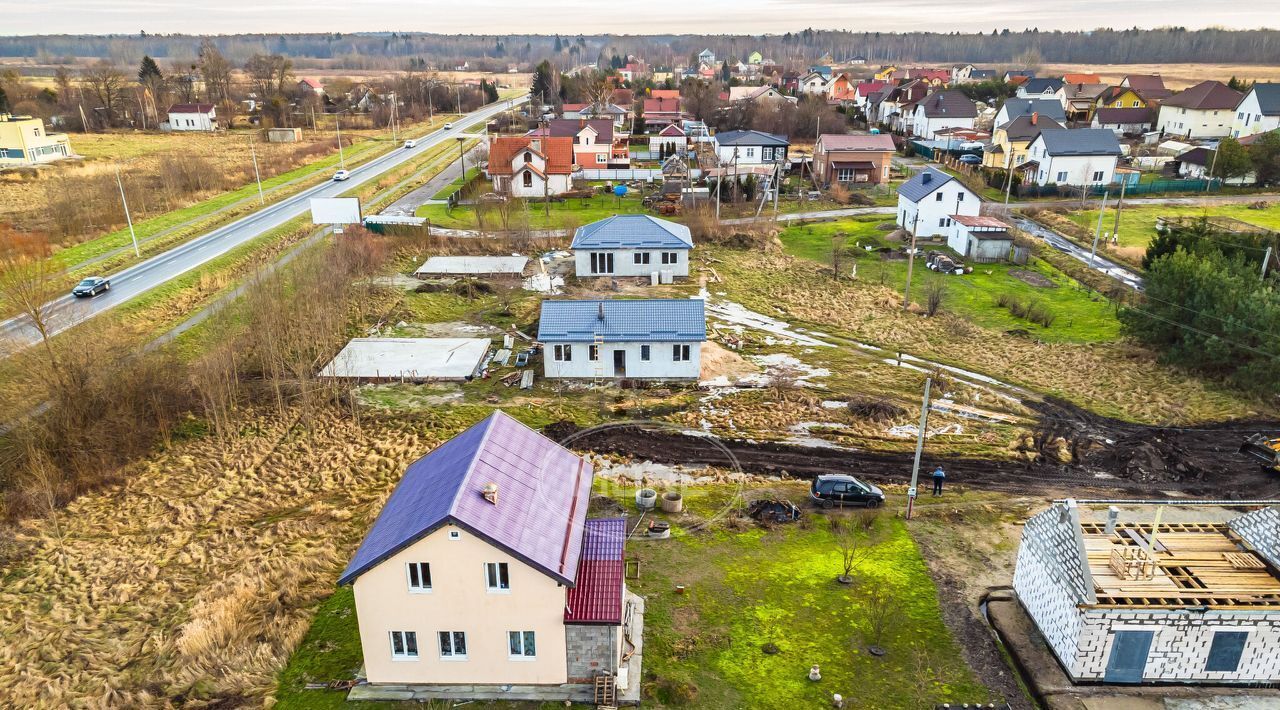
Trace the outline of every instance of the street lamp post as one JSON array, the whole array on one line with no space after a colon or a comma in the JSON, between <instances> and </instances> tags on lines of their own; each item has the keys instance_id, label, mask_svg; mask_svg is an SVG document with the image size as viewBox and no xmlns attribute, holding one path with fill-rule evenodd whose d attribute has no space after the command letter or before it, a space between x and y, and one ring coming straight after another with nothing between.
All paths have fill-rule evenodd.
<instances>
[{"instance_id":1,"label":"street lamp post","mask_svg":"<svg viewBox=\"0 0 1280 710\"><path fill-rule=\"evenodd\" d=\"M255 179L257 184L260 200L260 204L265 204L265 201L260 176L259 166L256 157L256 151L252 134L250 134L250 142L251 152L255 173Z\"/></svg>"},{"instance_id":2,"label":"street lamp post","mask_svg":"<svg viewBox=\"0 0 1280 710\"><path fill-rule=\"evenodd\" d=\"M140 251L139 247L123 187L120 171L118 166L115 171L124 212L129 228L133 246L135 252L135 256L140 257Z\"/></svg>"}]
</instances>

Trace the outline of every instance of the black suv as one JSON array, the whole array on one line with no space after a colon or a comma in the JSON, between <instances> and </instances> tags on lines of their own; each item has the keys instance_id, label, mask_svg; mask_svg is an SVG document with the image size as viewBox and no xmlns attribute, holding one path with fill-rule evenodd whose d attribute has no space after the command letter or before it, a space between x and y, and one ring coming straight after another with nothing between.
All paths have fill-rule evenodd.
<instances>
[{"instance_id":1,"label":"black suv","mask_svg":"<svg viewBox=\"0 0 1280 710\"><path fill-rule=\"evenodd\" d=\"M885 495L878 487L862 482L852 476L831 474L818 476L811 485L810 497L813 502L827 509L837 507L858 505L872 508L880 506L885 501Z\"/></svg>"}]
</instances>

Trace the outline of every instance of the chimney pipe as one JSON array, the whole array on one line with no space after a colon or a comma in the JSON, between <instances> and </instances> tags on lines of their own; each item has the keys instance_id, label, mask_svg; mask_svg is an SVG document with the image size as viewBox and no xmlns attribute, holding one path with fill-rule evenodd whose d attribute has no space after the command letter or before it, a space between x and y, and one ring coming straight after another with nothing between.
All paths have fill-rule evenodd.
<instances>
[{"instance_id":1,"label":"chimney pipe","mask_svg":"<svg viewBox=\"0 0 1280 710\"><path fill-rule=\"evenodd\" d=\"M598 320L602 322L605 320L605 310L603 305L603 301L598 303Z\"/></svg>"},{"instance_id":2,"label":"chimney pipe","mask_svg":"<svg viewBox=\"0 0 1280 710\"><path fill-rule=\"evenodd\" d=\"M929 184L932 180L932 174L927 171L922 173L922 184Z\"/></svg>"},{"instance_id":3,"label":"chimney pipe","mask_svg":"<svg viewBox=\"0 0 1280 710\"><path fill-rule=\"evenodd\" d=\"M1031 116L1031 120L1030 121L1033 126L1037 125L1038 117L1038 112L1033 112Z\"/></svg>"},{"instance_id":4,"label":"chimney pipe","mask_svg":"<svg viewBox=\"0 0 1280 710\"><path fill-rule=\"evenodd\" d=\"M1108 507L1107 518L1105 528L1105 534L1109 536L1115 533L1116 528L1120 511L1118 507L1113 505Z\"/></svg>"},{"instance_id":5,"label":"chimney pipe","mask_svg":"<svg viewBox=\"0 0 1280 710\"><path fill-rule=\"evenodd\" d=\"M486 501L496 506L498 502L498 484L490 481L482 490L482 495Z\"/></svg>"}]
</instances>

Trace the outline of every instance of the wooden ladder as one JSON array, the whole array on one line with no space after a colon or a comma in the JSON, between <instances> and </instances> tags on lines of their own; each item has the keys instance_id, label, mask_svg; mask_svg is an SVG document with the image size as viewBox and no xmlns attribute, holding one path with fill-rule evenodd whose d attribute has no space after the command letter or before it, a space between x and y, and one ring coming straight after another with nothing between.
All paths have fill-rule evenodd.
<instances>
[{"instance_id":1,"label":"wooden ladder","mask_svg":"<svg viewBox=\"0 0 1280 710\"><path fill-rule=\"evenodd\" d=\"M594 703L598 710L616 710L616 686L614 676L607 674L603 674L595 676L594 697Z\"/></svg>"}]
</instances>

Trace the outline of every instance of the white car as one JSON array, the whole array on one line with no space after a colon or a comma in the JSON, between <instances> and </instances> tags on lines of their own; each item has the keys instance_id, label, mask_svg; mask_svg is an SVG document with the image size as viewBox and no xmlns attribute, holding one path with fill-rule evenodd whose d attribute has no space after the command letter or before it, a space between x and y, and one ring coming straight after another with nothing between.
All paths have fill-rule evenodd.
<instances>
[{"instance_id":1,"label":"white car","mask_svg":"<svg viewBox=\"0 0 1280 710\"><path fill-rule=\"evenodd\" d=\"M403 147L406 149L410 149L416 147L417 144L415 139L410 139L405 141Z\"/></svg>"},{"instance_id":2,"label":"white car","mask_svg":"<svg viewBox=\"0 0 1280 710\"><path fill-rule=\"evenodd\" d=\"M350 178L351 172L345 169L341 169L336 172L333 176L333 181L344 181Z\"/></svg>"},{"instance_id":3,"label":"white car","mask_svg":"<svg viewBox=\"0 0 1280 710\"><path fill-rule=\"evenodd\" d=\"M453 124L452 122L448 122L443 125L444 130L449 130L453 128Z\"/></svg>"}]
</instances>

